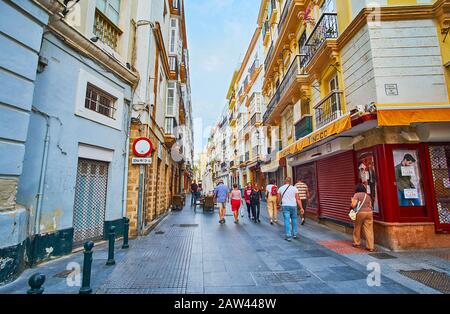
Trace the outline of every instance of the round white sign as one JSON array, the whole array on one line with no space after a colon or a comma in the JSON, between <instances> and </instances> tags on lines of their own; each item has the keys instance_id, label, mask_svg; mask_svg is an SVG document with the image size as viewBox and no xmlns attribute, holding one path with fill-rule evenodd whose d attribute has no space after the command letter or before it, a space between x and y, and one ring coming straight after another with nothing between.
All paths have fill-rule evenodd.
<instances>
[{"instance_id":1,"label":"round white sign","mask_svg":"<svg viewBox=\"0 0 450 314\"><path fill-rule=\"evenodd\" d=\"M136 152L140 154L141 155L145 155L149 153L151 149L151 146L149 142L145 140L140 140L136 142L135 148Z\"/></svg>"}]
</instances>

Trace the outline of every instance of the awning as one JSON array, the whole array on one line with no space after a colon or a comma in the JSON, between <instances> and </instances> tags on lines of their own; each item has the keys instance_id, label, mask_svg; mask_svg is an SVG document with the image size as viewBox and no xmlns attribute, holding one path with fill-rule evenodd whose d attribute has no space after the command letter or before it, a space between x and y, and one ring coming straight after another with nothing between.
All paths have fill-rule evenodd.
<instances>
[{"instance_id":1,"label":"awning","mask_svg":"<svg viewBox=\"0 0 450 314\"><path fill-rule=\"evenodd\" d=\"M426 109L422 108L418 109L400 109L388 110L378 110L378 126L393 126L410 125L414 123L435 122L450 122L450 108L432 108Z\"/></svg>"},{"instance_id":2,"label":"awning","mask_svg":"<svg viewBox=\"0 0 450 314\"><path fill-rule=\"evenodd\" d=\"M302 138L290 145L280 152L278 154L278 159L297 153L309 146L324 139L333 135L338 134L352 127L350 115L347 115L342 118L314 132L307 136Z\"/></svg>"},{"instance_id":3,"label":"awning","mask_svg":"<svg viewBox=\"0 0 450 314\"><path fill-rule=\"evenodd\" d=\"M275 172L278 170L279 166L279 160L277 159L273 160L268 164L264 165L261 165L261 172L264 173L270 173Z\"/></svg>"}]
</instances>

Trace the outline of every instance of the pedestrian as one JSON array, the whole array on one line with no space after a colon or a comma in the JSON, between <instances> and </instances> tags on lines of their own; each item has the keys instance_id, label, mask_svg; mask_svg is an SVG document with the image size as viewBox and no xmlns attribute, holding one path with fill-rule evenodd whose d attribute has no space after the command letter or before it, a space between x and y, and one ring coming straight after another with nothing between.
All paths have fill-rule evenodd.
<instances>
[{"instance_id":1,"label":"pedestrian","mask_svg":"<svg viewBox=\"0 0 450 314\"><path fill-rule=\"evenodd\" d=\"M351 206L356 212L356 220L354 221L353 240L353 246L359 248L361 245L361 228L364 233L364 235L366 242L366 250L372 252L375 250L374 245L373 218L372 202L370 197L367 193L366 187L361 183L356 186L355 193L351 201Z\"/></svg>"},{"instance_id":2,"label":"pedestrian","mask_svg":"<svg viewBox=\"0 0 450 314\"><path fill-rule=\"evenodd\" d=\"M231 206L235 221L233 222L238 223L239 221L239 210L243 202L241 192L238 188L238 186L237 184L233 184L233 189L231 193Z\"/></svg>"},{"instance_id":3,"label":"pedestrian","mask_svg":"<svg viewBox=\"0 0 450 314\"><path fill-rule=\"evenodd\" d=\"M279 204L281 205L283 213L285 229L285 240L291 242L292 238L297 239L297 198L296 196L298 193L297 189L292 185L292 179L289 177L287 177L283 186L279 188L278 193ZM292 221L292 228L291 225L291 219Z\"/></svg>"},{"instance_id":4,"label":"pedestrian","mask_svg":"<svg viewBox=\"0 0 450 314\"><path fill-rule=\"evenodd\" d=\"M194 206L196 203L197 199L198 185L197 186L195 179L191 185L191 206Z\"/></svg>"},{"instance_id":5,"label":"pedestrian","mask_svg":"<svg viewBox=\"0 0 450 314\"><path fill-rule=\"evenodd\" d=\"M252 211L253 219L254 223L259 223L261 222L259 218L260 216L260 205L262 198L262 194L258 187L259 186L255 183L252 190L251 189L250 198L250 203Z\"/></svg>"},{"instance_id":6,"label":"pedestrian","mask_svg":"<svg viewBox=\"0 0 450 314\"><path fill-rule=\"evenodd\" d=\"M229 189L228 188L224 183L223 179L220 179L218 183L218 184L214 190L214 201L219 204L219 223L221 224L225 224L226 205L229 201L230 197Z\"/></svg>"},{"instance_id":7,"label":"pedestrian","mask_svg":"<svg viewBox=\"0 0 450 314\"><path fill-rule=\"evenodd\" d=\"M272 179L266 187L266 191L265 191L267 203L267 207L270 221L270 224L276 223L279 221L277 220L278 214L278 188L275 183L275 180Z\"/></svg>"},{"instance_id":8,"label":"pedestrian","mask_svg":"<svg viewBox=\"0 0 450 314\"><path fill-rule=\"evenodd\" d=\"M298 192L297 197L298 197L298 201L297 203L301 206L298 206L298 215L301 216L302 220L301 225L305 225L305 215L307 207L310 197L309 189L306 183L300 178L299 178L295 186L296 187Z\"/></svg>"},{"instance_id":9,"label":"pedestrian","mask_svg":"<svg viewBox=\"0 0 450 314\"><path fill-rule=\"evenodd\" d=\"M250 195L252 191L251 183L249 182L248 182L246 187L244 190L244 198L246 203L248 214L248 218L251 220L253 220L254 217L252 217L251 206L250 199Z\"/></svg>"}]
</instances>

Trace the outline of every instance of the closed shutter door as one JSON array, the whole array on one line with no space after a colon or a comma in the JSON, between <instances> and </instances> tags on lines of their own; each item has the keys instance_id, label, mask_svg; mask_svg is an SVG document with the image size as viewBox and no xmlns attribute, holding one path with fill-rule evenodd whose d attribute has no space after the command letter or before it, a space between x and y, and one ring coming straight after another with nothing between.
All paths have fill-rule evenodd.
<instances>
[{"instance_id":1,"label":"closed shutter door","mask_svg":"<svg viewBox=\"0 0 450 314\"><path fill-rule=\"evenodd\" d=\"M317 171L318 179L319 195L320 217L329 218L345 221L351 221L348 216L351 199L354 194L355 188L355 168L354 164L353 151L349 151L323 160L318 161L318 167Z\"/></svg>"}]
</instances>

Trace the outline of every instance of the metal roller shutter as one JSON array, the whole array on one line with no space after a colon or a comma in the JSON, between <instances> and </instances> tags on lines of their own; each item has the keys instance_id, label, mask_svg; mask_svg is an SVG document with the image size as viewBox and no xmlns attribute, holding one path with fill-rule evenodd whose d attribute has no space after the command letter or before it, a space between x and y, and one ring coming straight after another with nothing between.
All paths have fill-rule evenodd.
<instances>
[{"instance_id":1,"label":"metal roller shutter","mask_svg":"<svg viewBox=\"0 0 450 314\"><path fill-rule=\"evenodd\" d=\"M348 216L351 198L354 194L355 184L356 180L355 175L355 169L353 151L349 151L323 160L318 160L318 167L317 172L318 180L319 196L320 218L330 218L345 221L351 221Z\"/></svg>"}]
</instances>

